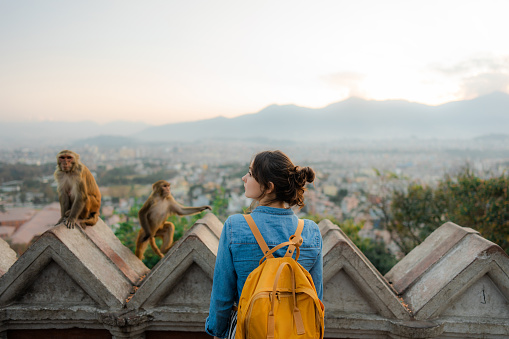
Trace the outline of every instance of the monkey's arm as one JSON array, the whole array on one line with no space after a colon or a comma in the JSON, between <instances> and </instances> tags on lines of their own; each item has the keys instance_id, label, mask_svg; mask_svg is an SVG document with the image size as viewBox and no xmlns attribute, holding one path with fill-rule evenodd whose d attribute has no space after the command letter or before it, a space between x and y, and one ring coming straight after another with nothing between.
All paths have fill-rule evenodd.
<instances>
[{"instance_id":1,"label":"monkey's arm","mask_svg":"<svg viewBox=\"0 0 509 339\"><path fill-rule=\"evenodd\" d=\"M174 200L170 203L169 210L170 213L174 213L180 215L190 215L199 213L207 209L211 211L211 207L207 205L203 206L195 207L188 207L180 205L180 204L173 199Z\"/></svg>"},{"instance_id":2,"label":"monkey's arm","mask_svg":"<svg viewBox=\"0 0 509 339\"><path fill-rule=\"evenodd\" d=\"M66 227L72 229L79 224L77 222L78 217L81 212L86 204L88 197L86 189L86 184L85 186L82 179L78 184L78 188L68 217L66 219L65 223Z\"/></svg>"}]
</instances>

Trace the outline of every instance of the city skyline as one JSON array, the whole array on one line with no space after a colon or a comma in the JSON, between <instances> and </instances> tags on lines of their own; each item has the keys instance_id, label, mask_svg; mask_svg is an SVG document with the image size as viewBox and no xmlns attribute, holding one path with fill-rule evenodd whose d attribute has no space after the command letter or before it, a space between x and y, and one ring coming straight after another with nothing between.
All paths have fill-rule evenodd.
<instances>
[{"instance_id":1,"label":"city skyline","mask_svg":"<svg viewBox=\"0 0 509 339\"><path fill-rule=\"evenodd\" d=\"M120 120L145 122L156 125L212 118L218 116L233 117L256 112L272 104L320 108L353 96L373 100L397 99L433 105L473 98L496 91L509 93L509 46L503 43L508 26L505 16L509 9L509 3L498 1L392 1L381 3L369 0L353 2L323 0L311 2L279 1L238 2L225 0L213 2L197 1L97 2L29 1L0 3L0 121L92 121L103 123Z\"/></svg>"}]
</instances>

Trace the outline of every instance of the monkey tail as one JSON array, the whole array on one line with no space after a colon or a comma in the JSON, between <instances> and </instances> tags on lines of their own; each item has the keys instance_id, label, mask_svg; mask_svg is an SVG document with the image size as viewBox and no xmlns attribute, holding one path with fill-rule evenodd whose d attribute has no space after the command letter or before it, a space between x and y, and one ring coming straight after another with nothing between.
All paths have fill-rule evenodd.
<instances>
[{"instance_id":1,"label":"monkey tail","mask_svg":"<svg viewBox=\"0 0 509 339\"><path fill-rule=\"evenodd\" d=\"M160 250L157 245L155 239L155 237L150 237L150 244L152 248L156 255L157 255L162 258L164 255Z\"/></svg>"}]
</instances>

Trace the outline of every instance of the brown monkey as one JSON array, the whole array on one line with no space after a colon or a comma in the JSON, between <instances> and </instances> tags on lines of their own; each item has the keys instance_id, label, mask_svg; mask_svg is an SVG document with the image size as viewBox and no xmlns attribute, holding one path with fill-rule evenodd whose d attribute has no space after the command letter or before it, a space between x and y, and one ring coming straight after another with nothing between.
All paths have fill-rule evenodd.
<instances>
[{"instance_id":1,"label":"brown monkey","mask_svg":"<svg viewBox=\"0 0 509 339\"><path fill-rule=\"evenodd\" d=\"M64 223L67 228L74 228L77 224L79 218L82 226L94 226L98 221L101 202L101 195L97 184L93 176L87 167L79 161L79 154L69 150L63 150L57 154L57 167L54 176L57 183L57 188L61 209L61 217L57 224Z\"/></svg>"},{"instance_id":2,"label":"brown monkey","mask_svg":"<svg viewBox=\"0 0 509 339\"><path fill-rule=\"evenodd\" d=\"M179 204L173 197L170 192L170 183L164 180L160 180L152 185L153 191L138 213L141 227L136 240L136 251L135 253L138 258L143 259L143 255L148 245L149 241L152 248L158 256L163 257L173 244L173 238L175 227L173 223L165 220L171 215L190 215L198 213L211 208L210 206L190 207L186 207ZM156 246L155 237L159 237L163 239L163 244L161 250Z\"/></svg>"}]
</instances>

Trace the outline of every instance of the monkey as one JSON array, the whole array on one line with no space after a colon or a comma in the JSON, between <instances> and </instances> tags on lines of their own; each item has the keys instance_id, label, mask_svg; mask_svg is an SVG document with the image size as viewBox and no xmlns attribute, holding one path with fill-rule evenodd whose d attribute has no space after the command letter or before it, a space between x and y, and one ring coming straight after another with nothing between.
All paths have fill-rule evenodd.
<instances>
[{"instance_id":1,"label":"monkey","mask_svg":"<svg viewBox=\"0 0 509 339\"><path fill-rule=\"evenodd\" d=\"M80 160L79 154L69 150L63 150L57 154L57 166L54 173L54 177L57 183L57 189L61 210L61 217L56 225L63 223L68 229L72 229L78 225L78 218L81 222L81 227L94 226L98 221L101 202L101 194L98 186L93 176L90 171Z\"/></svg>"},{"instance_id":2,"label":"monkey","mask_svg":"<svg viewBox=\"0 0 509 339\"><path fill-rule=\"evenodd\" d=\"M141 227L138 233L136 241L136 248L135 255L142 260L149 241L152 248L157 255L162 258L166 254L173 244L173 239L175 228L174 223L165 220L171 215L179 215L179 216L196 214L207 209L211 210L211 206L189 207L183 206L176 201L171 194L170 189L170 183L164 180L159 180L152 185L152 192L140 210L138 214ZM163 239L163 243L160 250L156 244L155 237L159 237Z\"/></svg>"}]
</instances>

